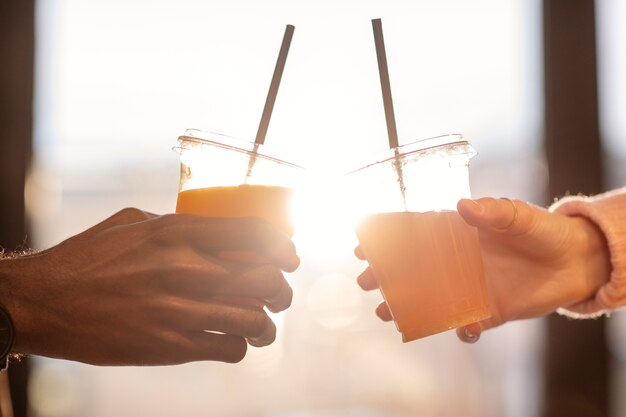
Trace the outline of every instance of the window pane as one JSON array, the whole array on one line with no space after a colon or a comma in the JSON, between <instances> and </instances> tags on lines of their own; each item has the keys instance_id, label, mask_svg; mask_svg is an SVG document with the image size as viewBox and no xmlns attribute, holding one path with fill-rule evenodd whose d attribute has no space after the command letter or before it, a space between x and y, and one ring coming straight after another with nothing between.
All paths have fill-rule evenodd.
<instances>
[{"instance_id":1,"label":"window pane","mask_svg":"<svg viewBox=\"0 0 626 417\"><path fill-rule=\"evenodd\" d=\"M619 187L626 184L626 116L626 54L626 28L623 23L626 16L626 4L617 0L597 0L597 8L598 52L599 76L599 97L601 133L608 165L607 179L609 187Z\"/></svg>"},{"instance_id":2,"label":"window pane","mask_svg":"<svg viewBox=\"0 0 626 417\"><path fill-rule=\"evenodd\" d=\"M626 4L618 0L596 0L596 12L598 48L599 99L601 135L605 154L605 181L608 189L626 186L626 29L623 23L626 18ZM612 354L612 399L613 415L623 415L626 411L626 401L622 394L626 386L626 313L617 311L607 322L609 347Z\"/></svg>"}]
</instances>

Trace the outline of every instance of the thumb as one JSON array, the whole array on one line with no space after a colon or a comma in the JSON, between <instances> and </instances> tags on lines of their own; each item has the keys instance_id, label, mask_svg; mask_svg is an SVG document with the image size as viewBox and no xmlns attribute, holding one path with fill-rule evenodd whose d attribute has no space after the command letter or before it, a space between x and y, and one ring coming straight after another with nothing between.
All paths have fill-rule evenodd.
<instances>
[{"instance_id":1,"label":"thumb","mask_svg":"<svg viewBox=\"0 0 626 417\"><path fill-rule=\"evenodd\" d=\"M497 199L487 197L473 200L467 199L463 199L458 202L457 207L459 213L467 223L473 226L484 229L489 229L493 231L514 234L518 234L529 230L534 221L534 217L532 211L528 205L520 200L511 200L503 198Z\"/></svg>"}]
</instances>

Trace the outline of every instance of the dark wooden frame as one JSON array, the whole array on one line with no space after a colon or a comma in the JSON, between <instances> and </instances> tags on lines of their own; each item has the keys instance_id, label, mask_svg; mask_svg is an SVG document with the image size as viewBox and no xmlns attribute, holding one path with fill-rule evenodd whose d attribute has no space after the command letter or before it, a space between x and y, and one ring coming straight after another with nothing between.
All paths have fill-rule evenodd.
<instances>
[{"instance_id":1,"label":"dark wooden frame","mask_svg":"<svg viewBox=\"0 0 626 417\"><path fill-rule=\"evenodd\" d=\"M24 185L32 147L34 64L34 0L1 0L0 5L0 246L7 250L13 250L27 245L27 229L24 202ZM18 363L13 363L9 368L14 417L26 417L28 404L27 395L28 360Z\"/></svg>"},{"instance_id":2,"label":"dark wooden frame","mask_svg":"<svg viewBox=\"0 0 626 417\"><path fill-rule=\"evenodd\" d=\"M549 171L549 192L551 197L559 197L569 193L593 194L603 191L601 140L599 134L595 22L595 0L544 0L545 113L546 133L545 142ZM548 318L545 363L545 392L543 413L544 417L609 416L609 372L604 320L590 321L571 321L555 315Z\"/></svg>"}]
</instances>

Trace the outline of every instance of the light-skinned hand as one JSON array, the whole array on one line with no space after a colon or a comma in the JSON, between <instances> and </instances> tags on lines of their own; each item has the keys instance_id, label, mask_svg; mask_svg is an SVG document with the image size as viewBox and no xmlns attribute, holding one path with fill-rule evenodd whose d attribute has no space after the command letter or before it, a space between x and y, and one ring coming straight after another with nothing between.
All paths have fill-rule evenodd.
<instances>
[{"instance_id":1,"label":"light-skinned hand","mask_svg":"<svg viewBox=\"0 0 626 417\"><path fill-rule=\"evenodd\" d=\"M609 278L611 268L608 248L603 233L592 223L583 217L569 217L517 200L513 200L518 212L515 221L511 224L515 215L513 204L505 199L482 198L474 200L464 199L457 204L458 212L468 224L477 227L481 244L486 282L488 289L492 318L457 329L457 334L461 340L472 343L478 340L482 331L498 326L509 321L543 316L551 313L560 307L565 307L590 298ZM368 267L356 280L363 289L370 290L379 288L372 270ZM388 306L382 301L375 311L382 320L388 321L392 319ZM354 253L361 259L365 258L358 246Z\"/></svg>"}]
</instances>

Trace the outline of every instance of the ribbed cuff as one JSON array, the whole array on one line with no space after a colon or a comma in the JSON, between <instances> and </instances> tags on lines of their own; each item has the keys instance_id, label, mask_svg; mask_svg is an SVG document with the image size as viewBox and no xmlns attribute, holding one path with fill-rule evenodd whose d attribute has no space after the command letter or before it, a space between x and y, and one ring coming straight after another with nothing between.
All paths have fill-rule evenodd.
<instances>
[{"instance_id":1,"label":"ribbed cuff","mask_svg":"<svg viewBox=\"0 0 626 417\"><path fill-rule=\"evenodd\" d=\"M617 190L592 197L576 196L565 197L550 207L548 210L569 216L582 216L596 224L606 237L608 244L612 269L609 281L599 289L593 298L567 307L558 309L558 313L573 318L594 318L611 312L626 305L626 188Z\"/></svg>"}]
</instances>

